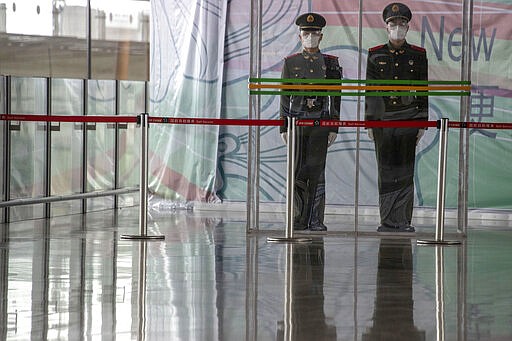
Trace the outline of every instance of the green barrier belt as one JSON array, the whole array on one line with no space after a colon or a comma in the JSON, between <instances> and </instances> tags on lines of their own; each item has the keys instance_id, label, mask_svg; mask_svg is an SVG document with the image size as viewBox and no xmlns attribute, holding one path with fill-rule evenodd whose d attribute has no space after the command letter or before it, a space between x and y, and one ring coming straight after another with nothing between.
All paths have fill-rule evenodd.
<instances>
[{"instance_id":1,"label":"green barrier belt","mask_svg":"<svg viewBox=\"0 0 512 341\"><path fill-rule=\"evenodd\" d=\"M451 81L435 80L431 81L421 80L362 80L340 79L296 79L268 78L249 78L249 83L287 83L292 84L297 83L299 84L307 82L307 84L335 84L339 85L344 84L352 84L381 85L431 85L435 84L440 85L471 85L471 81Z\"/></svg>"},{"instance_id":2,"label":"green barrier belt","mask_svg":"<svg viewBox=\"0 0 512 341\"><path fill-rule=\"evenodd\" d=\"M470 96L470 91L436 91L434 90L421 92L405 91L395 92L391 91L367 92L363 91L353 92L344 92L336 91L338 92L322 91L284 91L252 90L248 92L251 95L283 95L306 96L367 96L365 97L384 96Z\"/></svg>"}]
</instances>

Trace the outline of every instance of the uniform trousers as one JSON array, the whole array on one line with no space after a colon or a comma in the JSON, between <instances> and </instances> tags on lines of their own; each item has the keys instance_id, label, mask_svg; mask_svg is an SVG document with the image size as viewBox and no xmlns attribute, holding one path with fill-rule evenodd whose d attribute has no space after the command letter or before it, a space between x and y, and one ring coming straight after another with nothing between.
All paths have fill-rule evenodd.
<instances>
[{"instance_id":1,"label":"uniform trousers","mask_svg":"<svg viewBox=\"0 0 512 341\"><path fill-rule=\"evenodd\" d=\"M323 223L325 206L325 170L327 151L327 147L329 130L325 128L315 127L306 127L298 126L296 130L295 164L294 209L294 226L300 228L306 228Z\"/></svg>"},{"instance_id":2,"label":"uniform trousers","mask_svg":"<svg viewBox=\"0 0 512 341\"><path fill-rule=\"evenodd\" d=\"M418 132L418 128L374 128L373 131L378 171L379 208L380 212L381 225L388 227L400 228L409 226L411 224L414 198L414 171L415 163L416 141Z\"/></svg>"}]
</instances>

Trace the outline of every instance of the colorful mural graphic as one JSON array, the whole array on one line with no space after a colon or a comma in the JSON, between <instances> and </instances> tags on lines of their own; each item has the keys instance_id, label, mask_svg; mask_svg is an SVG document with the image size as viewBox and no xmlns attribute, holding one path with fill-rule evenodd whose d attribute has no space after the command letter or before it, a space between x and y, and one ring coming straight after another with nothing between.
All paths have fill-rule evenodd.
<instances>
[{"instance_id":1,"label":"colorful mural graphic","mask_svg":"<svg viewBox=\"0 0 512 341\"><path fill-rule=\"evenodd\" d=\"M152 0L151 79L151 112L159 116L189 117L248 118L248 98L247 83L250 67L251 1L196 2ZM248 127L176 126L154 127L151 164L153 175L152 187L158 195L170 200L214 202L246 200ZM357 79L364 75L367 49L387 41L385 28L381 15L385 4L376 0L365 0L360 10L358 1L308 1L285 0L281 1L262 1L262 77L279 77L283 58L299 51L298 33L294 21L299 14L310 11L321 13L328 20L320 48L323 52L339 56L345 79ZM512 68L510 61L512 27L508 23L512 7L508 1L474 1L471 57L472 87L470 120L477 122L511 122ZM411 1L404 1L414 12L407 41L427 49L429 61L429 76L431 80L460 80L462 49L462 3L458 1ZM509 185L512 172L508 164L512 150L511 146L512 134L507 130L469 130L469 208L512 208ZM356 128L342 128L334 146L329 149L327 177L327 202L332 205L354 205L356 167ZM260 154L260 201L265 202L284 202L286 153L276 127L262 127ZM429 207L435 206L436 195L438 131L430 128L418 146L415 205ZM360 136L359 183L359 205L376 205L376 166L372 143L363 131ZM451 129L449 140L447 207L457 207L457 180L463 171L459 169L459 130ZM430 120L446 117L457 122L460 118L460 97L431 97L429 114ZM342 97L342 120L360 120L365 98ZM262 119L278 118L278 98L274 96L261 96ZM358 44L359 20L361 24L362 46Z\"/></svg>"}]
</instances>

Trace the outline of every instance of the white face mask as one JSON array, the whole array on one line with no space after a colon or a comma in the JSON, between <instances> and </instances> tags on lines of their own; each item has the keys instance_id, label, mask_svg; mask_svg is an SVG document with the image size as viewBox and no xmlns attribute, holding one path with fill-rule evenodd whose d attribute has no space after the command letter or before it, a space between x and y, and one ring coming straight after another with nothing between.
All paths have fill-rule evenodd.
<instances>
[{"instance_id":1,"label":"white face mask","mask_svg":"<svg viewBox=\"0 0 512 341\"><path fill-rule=\"evenodd\" d=\"M319 34L313 34L305 33L307 34L302 33L301 35L302 41L302 46L305 48L311 49L318 48L321 37L321 35Z\"/></svg>"},{"instance_id":2,"label":"white face mask","mask_svg":"<svg viewBox=\"0 0 512 341\"><path fill-rule=\"evenodd\" d=\"M397 26L393 26L389 27L389 39L392 40L404 40L406 36L407 32L407 27L398 25Z\"/></svg>"}]
</instances>

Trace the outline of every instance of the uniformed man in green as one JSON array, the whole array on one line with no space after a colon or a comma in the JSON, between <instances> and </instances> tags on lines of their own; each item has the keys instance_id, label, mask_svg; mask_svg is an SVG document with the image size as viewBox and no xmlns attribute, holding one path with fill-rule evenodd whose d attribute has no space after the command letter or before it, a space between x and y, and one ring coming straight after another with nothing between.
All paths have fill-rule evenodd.
<instances>
[{"instance_id":1,"label":"uniformed man in green","mask_svg":"<svg viewBox=\"0 0 512 341\"><path fill-rule=\"evenodd\" d=\"M325 194L325 169L327 149L335 140L337 135L338 127L296 127L295 181L294 188L294 210L295 214L293 226L295 230L324 231L328 229L324 224ZM294 78L303 79L341 79L342 71L337 57L321 53L318 45L322 39L322 29L326 24L325 18L317 13L306 13L299 16L295 22L299 29L299 39L303 48L302 52L286 57L282 71L282 79ZM283 119L292 116L304 119L339 120L341 99L339 96L293 96L282 95L280 105L280 114ZM286 124L279 130L286 144Z\"/></svg>"},{"instance_id":2,"label":"uniformed man in green","mask_svg":"<svg viewBox=\"0 0 512 341\"><path fill-rule=\"evenodd\" d=\"M380 220L378 231L390 232L395 231L414 232L415 228L411 225L414 197L414 182L415 148L425 129L409 128L375 128L368 130L369 138L374 141L378 170L378 180ZM428 80L428 63L425 49L408 43L406 38L412 14L409 8L401 3L391 3L384 8L382 16L387 28L389 42L372 48L368 50L366 80L378 79L391 80ZM389 121L396 120L428 120L428 96L385 96L383 97L365 97L365 119Z\"/></svg>"}]
</instances>

